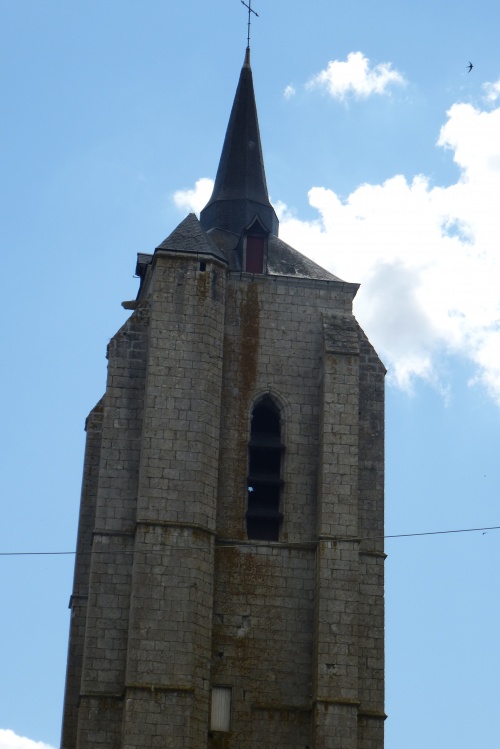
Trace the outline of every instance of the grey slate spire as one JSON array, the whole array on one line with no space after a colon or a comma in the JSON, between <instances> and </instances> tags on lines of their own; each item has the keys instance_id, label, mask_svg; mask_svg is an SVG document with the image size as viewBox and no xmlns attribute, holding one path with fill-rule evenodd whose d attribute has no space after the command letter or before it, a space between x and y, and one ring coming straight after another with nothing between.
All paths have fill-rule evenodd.
<instances>
[{"instance_id":1,"label":"grey slate spire","mask_svg":"<svg viewBox=\"0 0 500 749\"><path fill-rule=\"evenodd\" d=\"M200 223L206 231L216 228L231 232L239 236L257 215L271 234L278 234L278 218L269 200L260 137L250 61L250 50L247 48L225 138L212 196L200 215Z\"/></svg>"}]
</instances>

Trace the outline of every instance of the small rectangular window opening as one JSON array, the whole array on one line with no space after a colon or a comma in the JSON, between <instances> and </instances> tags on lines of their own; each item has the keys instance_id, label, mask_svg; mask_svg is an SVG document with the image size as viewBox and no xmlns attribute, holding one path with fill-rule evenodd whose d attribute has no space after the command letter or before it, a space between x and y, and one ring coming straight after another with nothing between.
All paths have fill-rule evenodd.
<instances>
[{"instance_id":1,"label":"small rectangular window opening","mask_svg":"<svg viewBox=\"0 0 500 749\"><path fill-rule=\"evenodd\" d=\"M205 272L206 270L206 265L207 265L205 261L200 261L199 266L199 271L201 272Z\"/></svg>"},{"instance_id":2,"label":"small rectangular window opening","mask_svg":"<svg viewBox=\"0 0 500 749\"><path fill-rule=\"evenodd\" d=\"M213 687L212 692L210 729L213 731L226 732L230 732L231 701L232 689L229 687Z\"/></svg>"}]
</instances>

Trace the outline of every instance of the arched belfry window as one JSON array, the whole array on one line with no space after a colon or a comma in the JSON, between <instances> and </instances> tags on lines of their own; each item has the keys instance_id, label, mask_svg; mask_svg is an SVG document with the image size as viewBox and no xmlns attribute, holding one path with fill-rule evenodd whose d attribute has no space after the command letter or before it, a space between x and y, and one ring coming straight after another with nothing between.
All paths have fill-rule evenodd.
<instances>
[{"instance_id":1,"label":"arched belfry window","mask_svg":"<svg viewBox=\"0 0 500 749\"><path fill-rule=\"evenodd\" d=\"M266 397L255 406L252 413L249 450L248 500L246 518L248 539L278 541L282 516L280 509L280 501L282 489L281 468L283 449L281 434L280 412L270 397Z\"/></svg>"}]
</instances>

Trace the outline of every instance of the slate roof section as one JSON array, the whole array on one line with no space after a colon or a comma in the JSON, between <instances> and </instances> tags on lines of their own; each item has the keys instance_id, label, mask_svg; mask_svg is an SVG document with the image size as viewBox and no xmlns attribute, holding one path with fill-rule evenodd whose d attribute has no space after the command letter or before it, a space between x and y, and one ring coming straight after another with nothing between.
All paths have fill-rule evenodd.
<instances>
[{"instance_id":1,"label":"slate roof section","mask_svg":"<svg viewBox=\"0 0 500 749\"><path fill-rule=\"evenodd\" d=\"M144 273L146 268L150 265L151 261L152 261L153 255L149 253L137 253L137 260L135 274L140 277L142 277Z\"/></svg>"},{"instance_id":2,"label":"slate roof section","mask_svg":"<svg viewBox=\"0 0 500 749\"><path fill-rule=\"evenodd\" d=\"M324 269L280 239L276 236L270 235L268 239L268 248L267 271L269 275L284 276L300 278L305 278L318 280L341 281L341 279Z\"/></svg>"},{"instance_id":3,"label":"slate roof section","mask_svg":"<svg viewBox=\"0 0 500 749\"><path fill-rule=\"evenodd\" d=\"M238 249L241 238L234 233L215 229L206 234L195 215L190 213L169 236L155 249L168 251L213 256L226 263L231 272L242 272ZM266 275L341 282L345 283L341 279L320 266L274 235L269 235L268 240ZM146 270L153 260L153 255L145 253L138 253L136 269L136 274L143 280Z\"/></svg>"},{"instance_id":4,"label":"slate roof section","mask_svg":"<svg viewBox=\"0 0 500 749\"><path fill-rule=\"evenodd\" d=\"M341 279L320 266L274 235L269 235L267 253L267 275L282 276L300 278L343 282ZM229 270L235 272L242 272L239 256L238 247L241 238L232 233L218 229L209 231L210 238L224 253L227 259Z\"/></svg>"},{"instance_id":5,"label":"slate roof section","mask_svg":"<svg viewBox=\"0 0 500 749\"><path fill-rule=\"evenodd\" d=\"M201 212L199 222L194 213L189 214L165 240L155 250L211 256L227 264L230 271L242 272L241 260L244 234L252 229L253 222L259 220L267 237L266 275L339 282L343 283L339 278L318 265L278 238L279 222L268 196L249 53L247 49L228 125L212 195L208 203ZM136 271L143 281L152 259L151 255L139 254Z\"/></svg>"},{"instance_id":6,"label":"slate roof section","mask_svg":"<svg viewBox=\"0 0 500 749\"><path fill-rule=\"evenodd\" d=\"M275 212L269 200L264 165L249 53L247 49L227 129L212 196L200 215L200 222L205 230L218 228L240 234L257 213L267 230L277 235L279 223Z\"/></svg>"},{"instance_id":7,"label":"slate roof section","mask_svg":"<svg viewBox=\"0 0 500 749\"><path fill-rule=\"evenodd\" d=\"M224 253L220 250L203 229L195 214L191 212L177 227L156 249L156 251L161 250L176 252L210 255L226 263L227 261Z\"/></svg>"}]
</instances>

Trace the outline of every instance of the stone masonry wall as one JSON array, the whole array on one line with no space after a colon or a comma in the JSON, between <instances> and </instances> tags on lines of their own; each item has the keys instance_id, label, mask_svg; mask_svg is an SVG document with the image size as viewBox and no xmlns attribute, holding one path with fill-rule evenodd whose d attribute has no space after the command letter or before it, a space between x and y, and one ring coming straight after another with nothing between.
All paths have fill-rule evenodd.
<instances>
[{"instance_id":1,"label":"stone masonry wall","mask_svg":"<svg viewBox=\"0 0 500 749\"><path fill-rule=\"evenodd\" d=\"M127 691L124 720L123 749L136 749L138 734L142 749L152 749L158 745L196 749L206 742L209 705L209 674L213 593L213 578L222 370L225 268L221 263L204 260L204 271L196 257L176 253L156 252L150 293L151 323L140 470L126 677Z\"/></svg>"},{"instance_id":2,"label":"stone masonry wall","mask_svg":"<svg viewBox=\"0 0 500 749\"><path fill-rule=\"evenodd\" d=\"M384 385L385 369L364 333L360 329L360 419L359 442L360 450L359 473L359 534L362 540L360 551L360 612L359 635L359 678L360 696L359 749L380 749L383 745L385 712L384 707L384 489Z\"/></svg>"},{"instance_id":3,"label":"stone masonry wall","mask_svg":"<svg viewBox=\"0 0 500 749\"><path fill-rule=\"evenodd\" d=\"M380 715L374 716L374 705L381 707L380 664L383 659L383 587L383 544L377 539L376 557L360 556L359 530L384 524L381 509L383 481L383 431L380 427L383 416L383 368L351 315L352 291L334 283L240 275L230 278L226 299L223 395L217 519L212 685L232 686L232 731L229 735L213 733L209 745L214 748L248 749L257 746L303 749L307 746L328 749L383 749ZM282 510L284 517L279 544L247 541L245 527L250 418L254 402L268 392L280 409L284 452ZM376 420L378 427L375 442L365 428Z\"/></svg>"},{"instance_id":4,"label":"stone masonry wall","mask_svg":"<svg viewBox=\"0 0 500 749\"><path fill-rule=\"evenodd\" d=\"M227 291L218 511L212 670L212 684L233 686L233 728L230 737L213 734L210 745L244 749L254 746L303 748L309 746L358 749L358 710L360 703L358 675L359 567L358 512L359 375L359 329L351 316L352 294L337 284L279 278L242 276L231 280ZM246 485L251 409L257 398L269 392L280 409L284 445L282 510L284 517L279 545L245 540ZM333 339L327 353L331 366L324 368L324 317Z\"/></svg>"},{"instance_id":5,"label":"stone masonry wall","mask_svg":"<svg viewBox=\"0 0 500 749\"><path fill-rule=\"evenodd\" d=\"M358 667L359 545L357 538L358 520L358 484L359 354L357 327L353 317L332 312L323 316L323 336L319 467L318 526L314 676L315 694L314 745L323 749L357 749Z\"/></svg>"},{"instance_id":6,"label":"stone masonry wall","mask_svg":"<svg viewBox=\"0 0 500 749\"><path fill-rule=\"evenodd\" d=\"M225 538L245 540L246 481L248 469L248 445L252 405L260 395L270 392L281 410L282 440L286 446L283 465L285 488L283 495L284 521L280 540L292 543L310 541L316 532L318 457L320 402L319 391L323 333L321 315L332 309L347 313L351 312L352 294L344 291L336 284L325 282L261 276L254 277L247 275L231 277L227 291L224 351L224 370L217 526L218 535Z\"/></svg>"},{"instance_id":7,"label":"stone masonry wall","mask_svg":"<svg viewBox=\"0 0 500 749\"><path fill-rule=\"evenodd\" d=\"M130 593L136 511L137 488L141 441L145 378L148 344L149 314L148 304L143 302L111 341L108 347L108 376L104 407L100 463L85 639L77 745L78 749L113 748L118 745L121 729L130 600Z\"/></svg>"},{"instance_id":8,"label":"stone masonry wall","mask_svg":"<svg viewBox=\"0 0 500 749\"><path fill-rule=\"evenodd\" d=\"M310 744L311 698L311 685L314 578L314 552L300 548L281 548L276 544L251 543L239 546L221 545L217 548L216 585L211 679L213 685L229 685L233 688L232 733L224 746L247 749L259 746L301 749ZM223 737L213 734L209 746L218 747Z\"/></svg>"},{"instance_id":9,"label":"stone masonry wall","mask_svg":"<svg viewBox=\"0 0 500 749\"><path fill-rule=\"evenodd\" d=\"M71 615L63 720L61 743L62 749L73 749L76 745L78 714L84 645L93 532L95 525L96 502L102 438L103 404L102 399L90 413L85 423L86 441L77 539L73 590L70 601Z\"/></svg>"},{"instance_id":10,"label":"stone masonry wall","mask_svg":"<svg viewBox=\"0 0 500 749\"><path fill-rule=\"evenodd\" d=\"M221 262L188 254L158 251L154 257L150 284L132 317L111 341L100 450L96 441L86 464L96 509L83 659L83 619L73 625L63 749L152 749L158 746L191 749L383 749L383 367L352 316L353 286L335 282L228 273ZM278 543L246 539L248 447L252 406L265 394L279 407L283 445L281 510L284 517ZM210 691L213 686L232 687L231 733L210 732ZM74 590L84 591L89 570L78 562ZM78 542L90 545L88 512Z\"/></svg>"}]
</instances>

